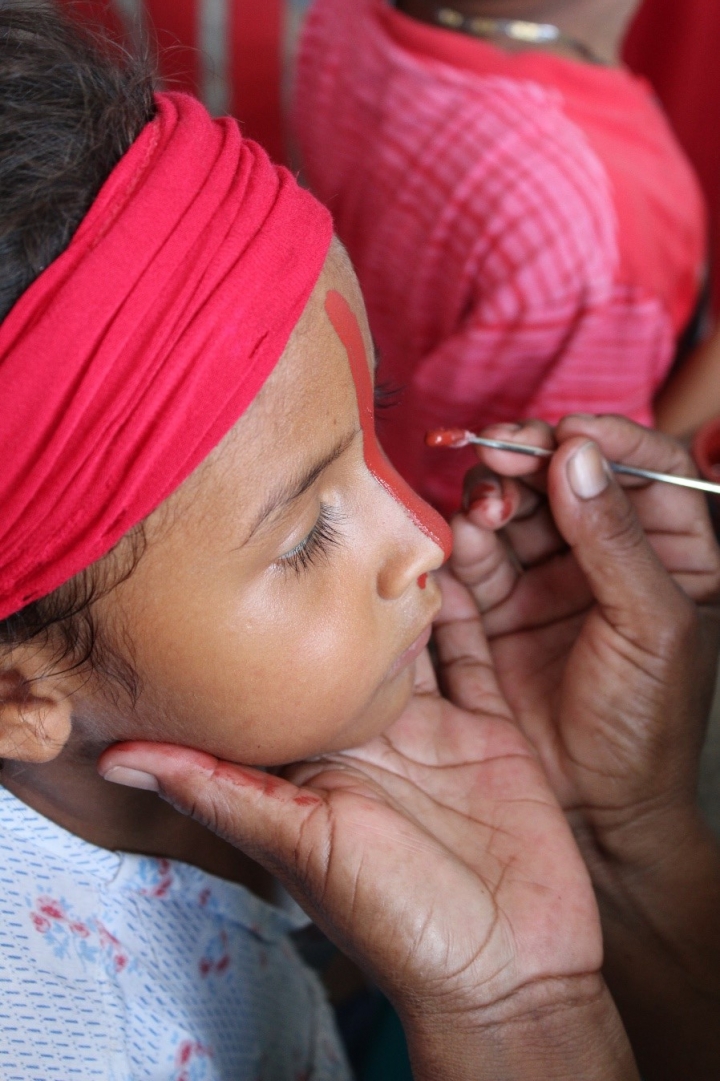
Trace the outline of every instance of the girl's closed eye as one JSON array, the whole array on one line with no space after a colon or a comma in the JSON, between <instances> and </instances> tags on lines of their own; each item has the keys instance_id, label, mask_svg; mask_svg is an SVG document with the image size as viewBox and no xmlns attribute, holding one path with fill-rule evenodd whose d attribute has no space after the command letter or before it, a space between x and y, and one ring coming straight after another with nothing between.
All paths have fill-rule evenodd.
<instances>
[{"instance_id":1,"label":"girl's closed eye","mask_svg":"<svg viewBox=\"0 0 720 1081\"><path fill-rule=\"evenodd\" d=\"M292 569L298 575L316 564L319 559L326 557L331 548L341 543L341 533L337 527L342 518L341 513L335 508L327 504L321 503L319 513L315 523L304 539L292 549L278 558L277 564L284 569Z\"/></svg>"},{"instance_id":2,"label":"girl's closed eye","mask_svg":"<svg viewBox=\"0 0 720 1081\"><path fill-rule=\"evenodd\" d=\"M392 409L399 404L402 396L403 388L391 382L379 382L375 384L373 391L374 405L376 415Z\"/></svg>"}]
</instances>

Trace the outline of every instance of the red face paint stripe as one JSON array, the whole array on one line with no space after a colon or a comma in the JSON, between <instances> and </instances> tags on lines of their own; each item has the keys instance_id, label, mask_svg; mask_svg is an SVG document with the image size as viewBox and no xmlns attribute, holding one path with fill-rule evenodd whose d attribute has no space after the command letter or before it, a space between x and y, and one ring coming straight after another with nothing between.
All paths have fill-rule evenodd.
<instances>
[{"instance_id":1,"label":"red face paint stripe","mask_svg":"<svg viewBox=\"0 0 720 1081\"><path fill-rule=\"evenodd\" d=\"M363 433L364 457L368 469L380 484L404 507L414 523L443 550L446 560L450 556L452 549L452 533L444 519L417 495L392 467L378 443L375 431L373 391L362 334L356 317L345 298L338 291L330 290L326 295L325 310L347 353L350 368L356 389L361 429Z\"/></svg>"}]
</instances>

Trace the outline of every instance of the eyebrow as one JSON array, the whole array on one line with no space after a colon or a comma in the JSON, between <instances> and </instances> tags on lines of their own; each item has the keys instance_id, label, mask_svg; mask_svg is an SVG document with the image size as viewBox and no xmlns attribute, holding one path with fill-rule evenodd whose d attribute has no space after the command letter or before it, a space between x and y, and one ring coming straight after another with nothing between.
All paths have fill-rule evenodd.
<instances>
[{"instance_id":1,"label":"eyebrow","mask_svg":"<svg viewBox=\"0 0 720 1081\"><path fill-rule=\"evenodd\" d=\"M340 439L328 453L310 466L300 475L286 481L269 496L256 518L241 547L247 544L267 519L288 507L309 489L328 466L338 459L348 448L360 432L359 427Z\"/></svg>"}]
</instances>

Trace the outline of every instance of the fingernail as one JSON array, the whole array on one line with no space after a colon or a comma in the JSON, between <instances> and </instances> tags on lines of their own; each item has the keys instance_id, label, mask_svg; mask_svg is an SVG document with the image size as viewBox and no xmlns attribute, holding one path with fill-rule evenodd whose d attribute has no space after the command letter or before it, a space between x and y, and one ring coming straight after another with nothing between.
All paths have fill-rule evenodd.
<instances>
[{"instance_id":1,"label":"fingernail","mask_svg":"<svg viewBox=\"0 0 720 1081\"><path fill-rule=\"evenodd\" d=\"M570 415L572 419L592 420L597 419L597 414L577 412Z\"/></svg>"},{"instance_id":2,"label":"fingernail","mask_svg":"<svg viewBox=\"0 0 720 1081\"><path fill-rule=\"evenodd\" d=\"M499 498L492 498L484 497L471 503L468 509L471 511L481 509L484 517L491 525L498 526L503 523L507 515L504 501Z\"/></svg>"},{"instance_id":3,"label":"fingernail","mask_svg":"<svg viewBox=\"0 0 720 1081\"><path fill-rule=\"evenodd\" d=\"M609 481L609 473L607 465L596 444L587 441L572 455L567 464L567 474L571 489L577 497L583 500L588 500L596 497L607 488Z\"/></svg>"},{"instance_id":4,"label":"fingernail","mask_svg":"<svg viewBox=\"0 0 720 1081\"><path fill-rule=\"evenodd\" d=\"M513 434L522 430L525 425L519 423L502 422L504 423L499 423L492 426L493 430L499 433L504 433Z\"/></svg>"},{"instance_id":5,"label":"fingernail","mask_svg":"<svg viewBox=\"0 0 720 1081\"><path fill-rule=\"evenodd\" d=\"M478 506L482 505L485 501L495 499L502 499L502 489L499 483L496 481L488 479L479 482L475 484L467 495L466 500L466 509L471 510Z\"/></svg>"},{"instance_id":6,"label":"fingernail","mask_svg":"<svg viewBox=\"0 0 720 1081\"><path fill-rule=\"evenodd\" d=\"M127 767L119 766L112 767L103 775L105 780L114 783L134 788L157 792L159 791L159 784L156 777L148 773Z\"/></svg>"}]
</instances>

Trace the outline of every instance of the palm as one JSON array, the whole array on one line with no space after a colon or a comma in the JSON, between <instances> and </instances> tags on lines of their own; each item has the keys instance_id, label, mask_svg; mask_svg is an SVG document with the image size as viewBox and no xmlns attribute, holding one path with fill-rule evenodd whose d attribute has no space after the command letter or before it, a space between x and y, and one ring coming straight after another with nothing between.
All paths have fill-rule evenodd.
<instances>
[{"instance_id":1,"label":"palm","mask_svg":"<svg viewBox=\"0 0 720 1081\"><path fill-rule=\"evenodd\" d=\"M497 691L491 670L463 672L456 692L472 694L485 708L469 712L440 697L424 662L424 682L401 718L385 735L362 748L295 769L291 779L323 798L301 834L306 899L321 925L325 908L346 915L347 925L331 928L386 983L381 973L393 972L401 983L437 993L440 980L455 998L461 985L485 988L487 1003L506 996L528 982L545 977L565 977L598 971L601 951L597 913L588 878L562 814L536 760ZM367 941L358 943L359 929L367 928ZM391 995L402 987L388 987Z\"/></svg>"}]
</instances>

